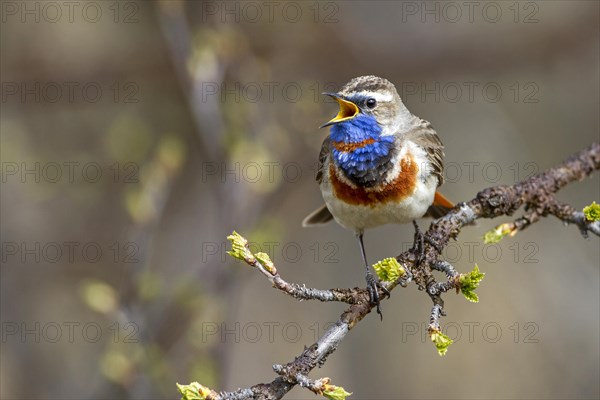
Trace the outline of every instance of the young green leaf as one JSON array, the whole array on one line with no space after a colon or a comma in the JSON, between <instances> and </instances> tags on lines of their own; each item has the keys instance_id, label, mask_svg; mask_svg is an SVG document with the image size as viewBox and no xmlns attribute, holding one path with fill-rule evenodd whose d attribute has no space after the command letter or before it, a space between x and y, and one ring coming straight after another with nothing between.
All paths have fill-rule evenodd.
<instances>
[{"instance_id":1,"label":"young green leaf","mask_svg":"<svg viewBox=\"0 0 600 400\"><path fill-rule=\"evenodd\" d=\"M273 275L277 275L277 271L275 267L268 254L261 252L255 254L255 257L260 263L266 269Z\"/></svg>"},{"instance_id":2,"label":"young green leaf","mask_svg":"<svg viewBox=\"0 0 600 400\"><path fill-rule=\"evenodd\" d=\"M182 395L181 400L210 400L214 398L216 393L210 389L202 385L197 382L193 382L188 385L184 385L176 384L179 391Z\"/></svg>"},{"instance_id":3,"label":"young green leaf","mask_svg":"<svg viewBox=\"0 0 600 400\"><path fill-rule=\"evenodd\" d=\"M226 238L231 241L232 247L230 251L227 251L227 254L237 259L244 261L252 266L255 262L255 258L248 246L248 241L243 237L236 232L234 230L233 233Z\"/></svg>"},{"instance_id":4,"label":"young green leaf","mask_svg":"<svg viewBox=\"0 0 600 400\"><path fill-rule=\"evenodd\" d=\"M496 243L500 241L507 235L514 235L517 231L510 226L512 225L508 223L504 223L485 233L483 238L484 240L484 244Z\"/></svg>"},{"instance_id":5,"label":"young green leaf","mask_svg":"<svg viewBox=\"0 0 600 400\"><path fill-rule=\"evenodd\" d=\"M331 400L344 400L349 396L353 393L352 392L348 392L342 387L326 384L324 385L323 396L324 396Z\"/></svg>"},{"instance_id":6,"label":"young green leaf","mask_svg":"<svg viewBox=\"0 0 600 400\"><path fill-rule=\"evenodd\" d=\"M439 330L435 329L430 331L430 337L435 346L440 356L444 356L447 352L448 348L454 341L445 335Z\"/></svg>"},{"instance_id":7,"label":"young green leaf","mask_svg":"<svg viewBox=\"0 0 600 400\"><path fill-rule=\"evenodd\" d=\"M478 295L474 291L479 285L481 281L484 277L485 273L480 272L477 263L473 270L466 274L461 274L459 277L459 286L461 291L466 299L470 301L475 303L479 301Z\"/></svg>"},{"instance_id":8,"label":"young green leaf","mask_svg":"<svg viewBox=\"0 0 600 400\"><path fill-rule=\"evenodd\" d=\"M598 221L600 220L600 204L598 204L594 201L593 203L587 206L583 209L583 212L587 220L591 222Z\"/></svg>"},{"instance_id":9,"label":"young green leaf","mask_svg":"<svg viewBox=\"0 0 600 400\"><path fill-rule=\"evenodd\" d=\"M373 265L374 268L380 280L390 282L394 282L401 276L405 273L404 269L398 262L395 258L387 258L380 261Z\"/></svg>"}]
</instances>

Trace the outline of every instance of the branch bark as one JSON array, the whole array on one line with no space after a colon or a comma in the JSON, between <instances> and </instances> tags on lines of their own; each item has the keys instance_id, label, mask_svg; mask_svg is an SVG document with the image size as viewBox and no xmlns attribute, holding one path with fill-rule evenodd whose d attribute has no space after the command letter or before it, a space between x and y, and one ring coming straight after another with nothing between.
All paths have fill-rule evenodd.
<instances>
[{"instance_id":1,"label":"branch bark","mask_svg":"<svg viewBox=\"0 0 600 400\"><path fill-rule=\"evenodd\" d=\"M419 246L398 255L396 259L406 271L398 280L387 284L387 289L391 291L398 285L405 286L412 280L429 295L433 303L430 319L430 332L439 332L439 320L445 314L442 293L452 289L461 290L460 275L448 262L440 259L441 252L451 239L456 239L462 228L481 218L494 218L502 216L511 216L523 206L525 210L523 216L495 228L497 237L512 235L536 222L542 217L552 215L566 223L576 225L585 237L590 232L600 236L600 221L588 221L582 212L558 201L554 194L569 183L582 180L600 168L600 143L594 143L587 148L575 154L561 164L528 179L511 186L497 186L488 188L478 193L474 199L460 203L445 216L432 222L424 235L420 251ZM274 287L295 298L305 300L338 301L350 304L349 308L344 311L335 325L292 361L284 365L273 365L274 370L279 376L269 383L261 383L248 388L214 394L211 398L222 400L262 399L280 399L296 385L300 385L318 393L327 378L311 381L307 376L316 367L326 362L328 356L333 353L351 329L374 309L366 290L361 288L321 290L287 282L279 275L270 261L261 261L251 255L244 259L251 265L258 268L272 283ZM434 269L446 275L447 281L437 282L433 274Z\"/></svg>"}]
</instances>

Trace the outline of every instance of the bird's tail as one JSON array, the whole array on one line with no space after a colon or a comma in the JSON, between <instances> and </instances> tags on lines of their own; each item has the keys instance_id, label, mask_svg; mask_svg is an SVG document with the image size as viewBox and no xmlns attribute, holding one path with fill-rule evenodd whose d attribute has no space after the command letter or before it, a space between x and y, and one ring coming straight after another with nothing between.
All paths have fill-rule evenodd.
<instances>
[{"instance_id":1,"label":"bird's tail","mask_svg":"<svg viewBox=\"0 0 600 400\"><path fill-rule=\"evenodd\" d=\"M453 207L454 209L454 204L446 198L440 193L436 191L434 198L433 204L429 207L425 216L433 217L435 219L442 217L448 213Z\"/></svg>"},{"instance_id":2,"label":"bird's tail","mask_svg":"<svg viewBox=\"0 0 600 400\"><path fill-rule=\"evenodd\" d=\"M302 225L304 227L308 227L327 223L333 219L333 217L325 204L310 214L303 220Z\"/></svg>"}]
</instances>

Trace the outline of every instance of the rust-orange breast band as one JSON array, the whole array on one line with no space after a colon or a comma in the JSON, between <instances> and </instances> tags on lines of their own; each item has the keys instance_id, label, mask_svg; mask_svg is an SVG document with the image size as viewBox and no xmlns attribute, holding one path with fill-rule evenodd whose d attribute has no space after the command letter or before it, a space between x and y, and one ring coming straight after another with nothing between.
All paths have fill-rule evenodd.
<instances>
[{"instance_id":1,"label":"rust-orange breast band","mask_svg":"<svg viewBox=\"0 0 600 400\"><path fill-rule=\"evenodd\" d=\"M358 142L354 143L344 142L332 142L333 147L337 150L341 152L351 152L370 144L375 143L375 139L371 138Z\"/></svg>"},{"instance_id":2,"label":"rust-orange breast band","mask_svg":"<svg viewBox=\"0 0 600 400\"><path fill-rule=\"evenodd\" d=\"M353 187L339 179L336 172L336 168L332 163L329 167L329 171L331 183L335 197L349 204L358 205L367 205L373 207L383 203L392 202L399 202L413 194L416 187L418 171L418 166L411 154L401 160L401 172L395 180L381 187L368 190L361 187Z\"/></svg>"}]
</instances>

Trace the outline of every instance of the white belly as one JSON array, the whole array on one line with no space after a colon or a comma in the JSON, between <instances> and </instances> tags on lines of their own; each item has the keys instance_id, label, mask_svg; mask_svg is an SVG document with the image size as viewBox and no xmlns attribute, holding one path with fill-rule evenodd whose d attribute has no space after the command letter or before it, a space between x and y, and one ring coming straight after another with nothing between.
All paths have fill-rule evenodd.
<instances>
[{"instance_id":1,"label":"white belly","mask_svg":"<svg viewBox=\"0 0 600 400\"><path fill-rule=\"evenodd\" d=\"M392 201L374 206L349 204L339 200L333 194L331 185L325 179L321 184L321 188L324 200L328 208L336 221L341 225L351 230L358 231L390 223L408 223L415 219L422 217L433 202L434 197L438 182L434 176L430 176L425 182L419 179L413 194L398 202Z\"/></svg>"}]
</instances>

